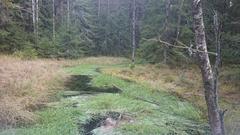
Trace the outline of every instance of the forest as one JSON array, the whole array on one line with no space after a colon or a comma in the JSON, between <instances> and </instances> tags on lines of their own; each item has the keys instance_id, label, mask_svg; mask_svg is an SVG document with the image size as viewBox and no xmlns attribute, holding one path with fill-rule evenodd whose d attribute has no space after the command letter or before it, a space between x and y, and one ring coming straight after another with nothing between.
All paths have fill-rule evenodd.
<instances>
[{"instance_id":1,"label":"forest","mask_svg":"<svg viewBox=\"0 0 240 135\"><path fill-rule=\"evenodd\" d=\"M240 0L234 0L0 0L0 135L240 135L240 130Z\"/></svg>"}]
</instances>

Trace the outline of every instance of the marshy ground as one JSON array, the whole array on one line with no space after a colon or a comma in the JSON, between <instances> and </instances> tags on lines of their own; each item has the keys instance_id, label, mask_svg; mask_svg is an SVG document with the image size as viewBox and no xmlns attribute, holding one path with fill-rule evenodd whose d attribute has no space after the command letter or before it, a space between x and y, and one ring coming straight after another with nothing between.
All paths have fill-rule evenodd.
<instances>
[{"instance_id":1,"label":"marshy ground","mask_svg":"<svg viewBox=\"0 0 240 135\"><path fill-rule=\"evenodd\" d=\"M49 96L41 96L48 99L42 103L44 107L36 107L31 110L32 106L38 106L39 102L37 93L35 98L37 103L24 110L26 110L33 115L33 121L28 124L19 123L3 131L1 135L17 134L18 135L90 135L94 134L101 135L168 135L176 134L183 135L205 135L209 134L209 128L205 116L204 102L198 89L201 83L198 78L190 71L184 71L180 77L177 73L181 70L171 70L170 68L161 66L155 67L148 65L137 65L134 70L129 69L128 60L119 58L87 58L79 61L64 61L46 62L44 69L52 72L55 70L61 73L50 79L56 78L61 79L54 83L60 87L54 87L53 92L48 93L49 88L41 91ZM228 112L233 116L226 115L228 126L228 132L234 135L240 130L237 128L238 120L238 104L232 102L231 99L224 98L223 105L230 107ZM235 120L230 119L232 116ZM54 66L54 69L49 67Z\"/></svg>"}]
</instances>

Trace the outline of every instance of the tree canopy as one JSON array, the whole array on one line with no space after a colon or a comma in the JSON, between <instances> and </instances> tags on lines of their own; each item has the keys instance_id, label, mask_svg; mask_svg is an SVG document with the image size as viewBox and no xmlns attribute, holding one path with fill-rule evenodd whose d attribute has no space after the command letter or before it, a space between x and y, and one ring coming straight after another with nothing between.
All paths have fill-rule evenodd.
<instances>
[{"instance_id":1,"label":"tree canopy","mask_svg":"<svg viewBox=\"0 0 240 135\"><path fill-rule=\"evenodd\" d=\"M38 12L33 12L32 1L28 0L4 0L0 2L1 17L0 20L0 51L6 53L12 53L26 55L34 55L42 57L56 57L75 58L83 56L94 55L119 56L130 56L132 39L132 26L133 2L129 0L59 0L55 1L43 0L38 0ZM189 49L194 42L194 37L192 25L191 0L153 0L149 1L143 0L136 1L136 33L134 38L136 39L137 55L149 62L154 63L163 62L165 58L169 64L179 62L188 62L193 60L189 56ZM223 61L227 63L239 63L240 55L239 51L240 33L240 14L239 10L240 3L236 0L217 1L213 0L209 1L204 1L204 14L206 29L208 47L210 52L215 50L215 45L213 23L213 19L214 11L218 11L221 19L221 32L222 54ZM33 13L38 13L37 22L38 35L34 34ZM164 44L158 41L159 39L177 46L181 46L186 45L186 48L173 47L168 47Z\"/></svg>"}]
</instances>

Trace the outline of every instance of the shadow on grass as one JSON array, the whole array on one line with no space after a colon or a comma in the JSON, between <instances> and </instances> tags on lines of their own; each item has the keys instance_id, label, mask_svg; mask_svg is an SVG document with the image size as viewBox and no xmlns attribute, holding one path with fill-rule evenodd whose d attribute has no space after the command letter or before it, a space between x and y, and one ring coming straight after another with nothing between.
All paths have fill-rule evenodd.
<instances>
[{"instance_id":1,"label":"shadow on grass","mask_svg":"<svg viewBox=\"0 0 240 135\"><path fill-rule=\"evenodd\" d=\"M85 95L93 95L103 93L121 93L122 91L118 88L113 86L111 87L96 87L92 86L91 81L92 80L91 76L83 75L72 75L69 79L65 84L67 91L65 91L63 96L66 98L71 97ZM106 120L106 119L110 118L115 120L116 119L120 116L120 113L116 112L109 112L105 114L107 115L99 115L101 114L92 115L90 119L88 119L82 123L78 123L79 129L79 133L85 135L93 135L92 131L97 128L101 127L102 125Z\"/></svg>"},{"instance_id":2,"label":"shadow on grass","mask_svg":"<svg viewBox=\"0 0 240 135\"><path fill-rule=\"evenodd\" d=\"M95 87L91 85L91 80L92 80L91 76L83 75L72 75L69 80L65 82L65 86L67 91L65 91L64 97L74 96L88 94L92 94L109 93L121 93L122 91L118 88L114 86L112 87Z\"/></svg>"}]
</instances>

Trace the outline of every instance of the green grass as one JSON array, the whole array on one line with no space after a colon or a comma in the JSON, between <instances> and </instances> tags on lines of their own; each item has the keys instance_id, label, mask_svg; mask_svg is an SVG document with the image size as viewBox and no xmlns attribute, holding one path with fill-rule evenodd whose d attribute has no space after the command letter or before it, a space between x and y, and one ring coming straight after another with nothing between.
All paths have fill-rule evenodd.
<instances>
[{"instance_id":1,"label":"green grass","mask_svg":"<svg viewBox=\"0 0 240 135\"><path fill-rule=\"evenodd\" d=\"M165 110L168 114L169 112L174 115L179 115L189 119L196 120L201 120L201 112L191 104L189 102L183 101L165 92L162 92L158 90L154 90L144 85L142 85L130 82L127 82L116 77L108 75L99 75L93 79L93 85L99 87L108 86L110 87L114 85L123 90L121 97L126 97L130 99L134 99L139 98L153 102L156 102L156 104L162 104L157 108L163 110Z\"/></svg>"},{"instance_id":2,"label":"green grass","mask_svg":"<svg viewBox=\"0 0 240 135\"><path fill-rule=\"evenodd\" d=\"M17 129L13 132L16 132L17 135L76 135L78 132L76 122L79 116L80 117L82 115L80 111L76 110L77 109L60 107L58 108L52 108L41 111L37 113L39 115L40 119L36 125L27 127L25 128ZM0 134L3 135L9 135L12 131L9 130L4 133Z\"/></svg>"},{"instance_id":3,"label":"green grass","mask_svg":"<svg viewBox=\"0 0 240 135\"><path fill-rule=\"evenodd\" d=\"M175 134L184 135L207 134L206 123L202 120L201 115L202 115L198 108L189 103L160 90L154 90L144 84L138 84L133 82L125 81L120 78L113 76L100 73L95 69L102 68L107 68L107 66L89 65L82 65L74 67L68 68L65 70L72 75L91 75L93 78L90 84L94 87L105 88L114 86L119 88L124 92L113 94L101 94L94 96L75 98L62 98L54 107L38 112L40 118L37 124L30 127L17 130L17 134L22 135L76 135L78 132L78 128L77 124L79 121L83 122L93 114L103 114L106 112L118 112L130 115L134 122L121 125L120 127L116 129L116 133L120 133L128 135L154 135ZM71 106L78 103L78 107L74 108Z\"/></svg>"},{"instance_id":4,"label":"green grass","mask_svg":"<svg viewBox=\"0 0 240 135\"><path fill-rule=\"evenodd\" d=\"M96 69L100 67L100 66L95 65L91 65L85 64L87 65L81 65L74 67L70 67L65 69L66 71L67 72L74 75L97 75L100 73L96 72Z\"/></svg>"}]
</instances>

